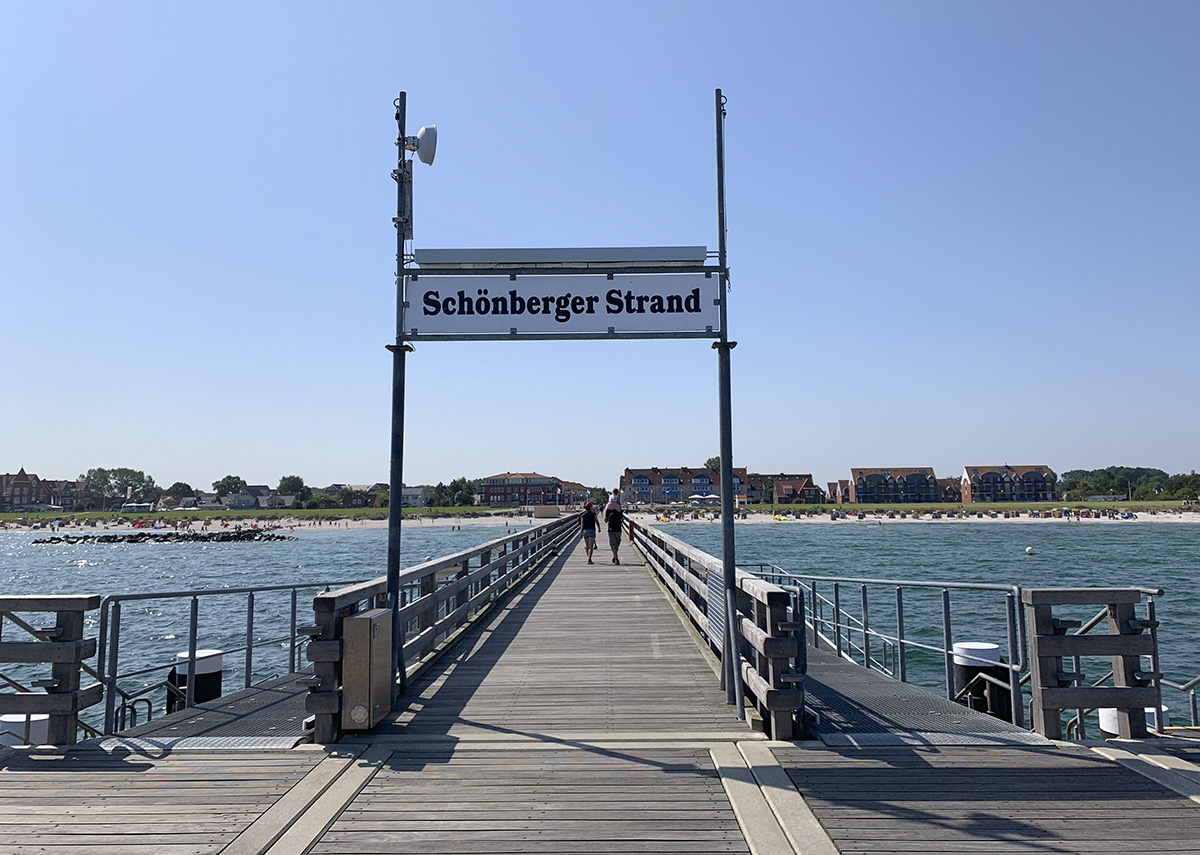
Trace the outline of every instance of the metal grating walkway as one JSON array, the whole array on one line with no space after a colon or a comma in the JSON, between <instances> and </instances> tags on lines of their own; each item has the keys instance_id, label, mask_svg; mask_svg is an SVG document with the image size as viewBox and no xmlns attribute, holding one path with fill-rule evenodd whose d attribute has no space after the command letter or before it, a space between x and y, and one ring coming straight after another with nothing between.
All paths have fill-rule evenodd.
<instances>
[{"instance_id":1,"label":"metal grating walkway","mask_svg":"<svg viewBox=\"0 0 1200 855\"><path fill-rule=\"evenodd\" d=\"M902 683L838 657L828 650L810 648L808 652L808 672L805 679L806 705L818 715L813 729L825 744L835 746L988 745L1050 745L1049 741L1020 727L958 704L909 683Z\"/></svg>"},{"instance_id":2,"label":"metal grating walkway","mask_svg":"<svg viewBox=\"0 0 1200 855\"><path fill-rule=\"evenodd\" d=\"M130 728L108 739L87 741L91 745L122 740L133 746L131 740L176 748L288 748L311 739L311 730L305 730L305 696L308 689L299 682L312 674L307 671L269 680L260 684Z\"/></svg>"}]
</instances>

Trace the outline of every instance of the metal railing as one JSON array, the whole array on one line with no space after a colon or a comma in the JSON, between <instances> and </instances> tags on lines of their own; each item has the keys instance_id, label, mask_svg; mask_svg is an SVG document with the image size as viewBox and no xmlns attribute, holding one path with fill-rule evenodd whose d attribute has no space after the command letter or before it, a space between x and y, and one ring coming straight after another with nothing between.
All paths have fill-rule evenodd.
<instances>
[{"instance_id":1,"label":"metal railing","mask_svg":"<svg viewBox=\"0 0 1200 855\"><path fill-rule=\"evenodd\" d=\"M745 688L772 739L791 739L803 728L805 652L803 641L796 636L803 627L803 614L796 611L786 590L740 567L736 572L733 608L727 606L722 561L650 526L630 521L631 540L668 592L678 602L716 655L723 655L727 613L735 621L735 687L740 717L742 710L740 688Z\"/></svg>"},{"instance_id":2,"label":"metal railing","mask_svg":"<svg viewBox=\"0 0 1200 855\"><path fill-rule=\"evenodd\" d=\"M1187 697L1190 714L1190 727L1200 727L1200 718L1198 709L1196 688L1200 685L1200 676L1197 676L1181 684L1164 678L1160 681L1162 686L1184 693Z\"/></svg>"},{"instance_id":3,"label":"metal railing","mask_svg":"<svg viewBox=\"0 0 1200 855\"><path fill-rule=\"evenodd\" d=\"M948 699L969 702L973 684L955 688L955 656L982 667L996 667L997 662L954 649L951 593L955 591L993 592L1004 595L1002 618L1006 634L1007 663L999 663L1009 677L1002 685L1010 692L1010 712L1013 722L1024 726L1024 704L1021 690L1022 672L1027 668L1025 626L1020 607L1020 586L820 576L789 571L773 564L747 565L749 570L789 591L797 598L796 611L805 613L807 626L812 629L811 644L818 650L823 642L837 655L903 682L909 682L908 655L917 650L941 659L944 671L944 692ZM905 593L919 590L933 593L940 601L940 645L916 638L906 627ZM885 615L892 620L887 628L877 616L872 623L871 591L884 589L889 597ZM976 684L997 682L996 678L980 673L971 679ZM848 587L858 612L852 613L844 595Z\"/></svg>"},{"instance_id":4,"label":"metal railing","mask_svg":"<svg viewBox=\"0 0 1200 855\"><path fill-rule=\"evenodd\" d=\"M421 563L401 571L397 612L401 629L399 636L399 673L386 679L397 678L400 689L436 660L465 627L490 610L499 597L545 561L554 556L580 531L577 517L570 515L446 556ZM362 650L348 651L343 627L348 618L388 606L387 577L380 577L316 596L313 602L315 625L301 629L311 635L307 655L315 668L305 706L315 719L314 739L320 743L336 742L346 729L363 729L363 723L354 718L346 697L361 695L359 682L373 673L372 664L354 660ZM378 706L391 702L389 698L379 700ZM368 725L375 718L368 713Z\"/></svg>"},{"instance_id":5,"label":"metal railing","mask_svg":"<svg viewBox=\"0 0 1200 855\"><path fill-rule=\"evenodd\" d=\"M309 636L298 632L298 597L300 592L325 590L354 583L339 580L203 590L138 593L105 596L101 601L96 677L104 689L105 701L102 733L108 735L139 723L138 706L144 709L146 721L153 716L154 704L150 696L160 692L176 701L179 709L195 704L196 665L200 626L201 603L212 603L219 598L227 610L230 598L238 598L233 616L223 615L223 632L227 637L231 626L244 625L244 644L222 647L222 655L243 654L243 688L252 685L256 649L287 645L287 673L296 673L302 649ZM131 603L162 604L188 600L187 656L185 661L173 656L170 661L138 666L124 672L120 672L122 632L130 632L130 626L123 627L123 608ZM277 632L266 638L256 638L256 596L269 592L287 592L290 605L286 632ZM186 665L186 685L182 690L168 681L171 670ZM143 685L133 689L122 687L118 680L131 680L143 677ZM135 623L132 631L147 631Z\"/></svg>"}]
</instances>

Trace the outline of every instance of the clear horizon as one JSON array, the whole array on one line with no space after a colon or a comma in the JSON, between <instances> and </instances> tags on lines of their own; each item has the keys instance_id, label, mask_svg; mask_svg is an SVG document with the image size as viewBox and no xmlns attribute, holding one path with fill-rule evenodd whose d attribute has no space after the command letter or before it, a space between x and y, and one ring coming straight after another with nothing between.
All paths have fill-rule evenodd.
<instances>
[{"instance_id":1,"label":"clear horizon","mask_svg":"<svg viewBox=\"0 0 1200 855\"><path fill-rule=\"evenodd\" d=\"M229 474L272 486L294 473L311 485L387 481L394 302L394 97L407 91L409 131L438 124L436 164L414 164L414 248L716 245L713 89L728 97L726 133L734 465L758 472L811 472L820 485L858 466L930 466L944 477L981 462L1045 465L1057 472L1128 464L1184 473L1195 470L1200 397L1189 392L1200 311L1200 69L1195 61L1200 9L1195 3L920 3L778 4L735 11L715 3L611 4L602 10L543 3L401 10L387 3L166 6L141 2L8 4L0 44L6 193L0 199L0 276L7 326L0 470L69 479L93 467L140 469L165 486L177 480L204 487ZM413 485L522 470L611 487L626 466L697 466L718 453L716 358L707 341L422 344L408 357L404 481Z\"/></svg>"}]
</instances>

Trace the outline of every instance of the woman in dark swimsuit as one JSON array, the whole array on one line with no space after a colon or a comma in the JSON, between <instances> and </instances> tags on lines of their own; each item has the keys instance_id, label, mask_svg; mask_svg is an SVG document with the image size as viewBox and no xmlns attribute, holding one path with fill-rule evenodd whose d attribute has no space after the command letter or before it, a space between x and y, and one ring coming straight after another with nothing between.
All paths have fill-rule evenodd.
<instances>
[{"instance_id":1,"label":"woman in dark swimsuit","mask_svg":"<svg viewBox=\"0 0 1200 855\"><path fill-rule=\"evenodd\" d=\"M593 509L593 504L589 501L584 504L584 512L579 515L581 530L584 541L588 564L593 564L592 556L596 543L597 517Z\"/></svg>"}]
</instances>

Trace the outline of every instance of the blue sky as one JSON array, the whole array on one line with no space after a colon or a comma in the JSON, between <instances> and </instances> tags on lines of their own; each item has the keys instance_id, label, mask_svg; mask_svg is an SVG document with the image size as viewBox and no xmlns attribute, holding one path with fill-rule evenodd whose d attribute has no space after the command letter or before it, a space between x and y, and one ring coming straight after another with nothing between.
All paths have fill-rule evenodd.
<instances>
[{"instance_id":1,"label":"blue sky","mask_svg":"<svg viewBox=\"0 0 1200 855\"><path fill-rule=\"evenodd\" d=\"M387 480L394 300L394 96L407 91L409 129L438 124L437 163L415 166L415 248L716 244L713 89L728 97L727 150L734 463L759 472L810 472L822 483L858 466L932 466L943 476L980 463L1045 464L1059 471L1119 464L1188 471L1198 467L1197 318L1200 314L1200 6L1193 2L657 3L204 3L0 3L0 305L4 326L0 469L67 479L95 466L140 468L164 485L180 479L200 488L229 473L272 486L287 473L317 484ZM706 341L421 344L408 361L405 481L418 484L525 469L610 487L625 467L698 465L718 451L716 356Z\"/></svg>"}]
</instances>

